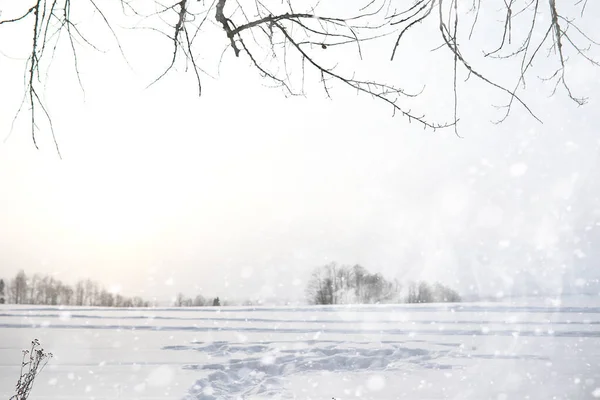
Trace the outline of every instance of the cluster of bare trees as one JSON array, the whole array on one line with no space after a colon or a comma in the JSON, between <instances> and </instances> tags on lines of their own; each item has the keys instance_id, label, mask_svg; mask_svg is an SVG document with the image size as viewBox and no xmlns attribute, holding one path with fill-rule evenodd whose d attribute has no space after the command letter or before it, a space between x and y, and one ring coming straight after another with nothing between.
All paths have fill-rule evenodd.
<instances>
[{"instance_id":1,"label":"cluster of bare trees","mask_svg":"<svg viewBox=\"0 0 600 400\"><path fill-rule=\"evenodd\" d=\"M24 271L19 271L15 277L8 283L6 302L14 304L57 305L68 305L114 307L148 307L152 303L139 297L126 297L119 294L110 292L96 282L89 280L80 280L74 287L48 275L43 276L36 274L28 278ZM0 290L0 299L3 299L3 292ZM0 288L5 282L1 281Z\"/></svg>"},{"instance_id":2,"label":"cluster of bare trees","mask_svg":"<svg viewBox=\"0 0 600 400\"><path fill-rule=\"evenodd\" d=\"M431 285L425 282L416 283L412 282L408 284L408 294L404 295L401 284L397 280L389 281L380 273L372 274L360 265L348 266L331 263L315 269L307 285L306 294L309 303L318 305L341 304L359 304L392 303L404 302L412 303L451 302L460 302L461 298L456 291L439 283Z\"/></svg>"},{"instance_id":3,"label":"cluster of bare trees","mask_svg":"<svg viewBox=\"0 0 600 400\"><path fill-rule=\"evenodd\" d=\"M348 266L340 266L335 263L331 263L314 270L307 287L307 298L310 303L315 304L346 304L353 303L364 304L391 301L399 290L399 286L398 282L389 282L381 274L371 274L365 269L358 265L352 267Z\"/></svg>"},{"instance_id":4,"label":"cluster of bare trees","mask_svg":"<svg viewBox=\"0 0 600 400\"><path fill-rule=\"evenodd\" d=\"M413 282L409 283L408 288L408 293L406 297L406 303L430 303L453 302L460 302L461 298L457 291L438 283L431 285L426 282L422 281L417 283Z\"/></svg>"},{"instance_id":5,"label":"cluster of bare trees","mask_svg":"<svg viewBox=\"0 0 600 400\"><path fill-rule=\"evenodd\" d=\"M197 295L193 298L187 297L182 293L178 293L172 306L179 307L198 307L219 306L223 305L218 297L211 299L206 298L201 295Z\"/></svg>"}]
</instances>

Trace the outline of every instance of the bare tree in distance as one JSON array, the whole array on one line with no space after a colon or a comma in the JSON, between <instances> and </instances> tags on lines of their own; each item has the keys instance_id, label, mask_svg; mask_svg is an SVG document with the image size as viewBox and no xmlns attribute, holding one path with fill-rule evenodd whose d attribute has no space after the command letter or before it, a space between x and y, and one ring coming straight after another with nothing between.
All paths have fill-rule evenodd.
<instances>
[{"instance_id":1,"label":"bare tree in distance","mask_svg":"<svg viewBox=\"0 0 600 400\"><path fill-rule=\"evenodd\" d=\"M54 139L54 131L49 112L41 98L47 71L58 47L66 46L71 52L76 77L81 85L78 51L81 46L96 47L85 31L90 11L106 27L105 34L114 39L125 58L127 53L121 44L120 35L115 19L125 16L134 28L147 30L171 44L171 51L164 55L165 66L149 86L160 80L174 68L182 65L193 72L198 93L202 95L202 83L205 76L200 39L208 35L223 46L223 58L227 53L245 59L269 83L282 89L286 95L306 95L306 79L319 82L326 96L332 96L333 88L344 87L372 97L398 114L429 129L453 128L458 136L457 124L459 120L458 93L464 81L478 79L506 96L496 123L504 121L516 104L536 119L540 119L521 96L530 77L534 76L533 67L540 58L548 58L554 73L540 78L550 85L551 95L559 91L580 106L588 101L570 86L567 64L578 58L599 67L591 52L600 45L582 26L598 17L600 4L586 0L461 0L343 0L298 1L290 0L123 0L108 3L91 0L74 3L69 0L22 0L0 14L0 43L10 37L12 27L25 25L31 33L25 71L25 94L19 112L27 107L31 121L31 135L35 145L40 118L45 119ZM421 91L409 92L403 88L411 77L398 77L398 85L381 81L377 77L357 76L352 66L335 58L334 48L350 48L360 60L364 55L363 47L369 42L380 41L389 46L388 59L420 65L428 60L401 58L401 43L431 32L437 36L439 45L435 50L445 51L453 68L452 119L445 122L413 110L414 99ZM499 82L479 68L484 60L491 60L501 66L506 78ZM497 37L485 36L486 48L477 48L484 32L497 25ZM148 36L146 47L151 48L155 36Z\"/></svg>"},{"instance_id":2,"label":"bare tree in distance","mask_svg":"<svg viewBox=\"0 0 600 400\"><path fill-rule=\"evenodd\" d=\"M6 302L5 297L5 291L4 293L5 287L5 283L3 279L0 279L0 304L4 304Z\"/></svg>"}]
</instances>

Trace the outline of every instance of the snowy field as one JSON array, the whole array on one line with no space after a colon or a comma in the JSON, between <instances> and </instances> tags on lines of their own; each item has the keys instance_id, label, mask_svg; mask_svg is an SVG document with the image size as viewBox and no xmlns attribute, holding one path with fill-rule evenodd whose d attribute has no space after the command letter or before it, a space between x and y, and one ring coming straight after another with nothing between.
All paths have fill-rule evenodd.
<instances>
[{"instance_id":1,"label":"snowy field","mask_svg":"<svg viewBox=\"0 0 600 400\"><path fill-rule=\"evenodd\" d=\"M542 302L535 305L469 303L453 305L262 308L149 309L131 310L121 309L0 306L0 400L9 398L18 373L22 350L36 337L54 357L35 385L31 399L286 399L495 399L600 399L600 301L589 298L586 304L553 306Z\"/></svg>"}]
</instances>

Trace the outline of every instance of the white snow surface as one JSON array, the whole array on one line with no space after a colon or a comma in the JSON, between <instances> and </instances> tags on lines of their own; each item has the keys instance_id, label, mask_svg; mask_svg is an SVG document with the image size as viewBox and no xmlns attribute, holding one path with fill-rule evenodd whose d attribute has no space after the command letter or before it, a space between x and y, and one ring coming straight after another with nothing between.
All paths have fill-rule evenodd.
<instances>
[{"instance_id":1,"label":"white snow surface","mask_svg":"<svg viewBox=\"0 0 600 400\"><path fill-rule=\"evenodd\" d=\"M495 399L592 399L600 397L600 301L592 298L584 305L513 303L469 303L450 305L389 305L306 307L111 309L76 307L0 306L0 399L10 398L19 372L21 351L35 337L55 356L37 380L30 399L324 399Z\"/></svg>"}]
</instances>

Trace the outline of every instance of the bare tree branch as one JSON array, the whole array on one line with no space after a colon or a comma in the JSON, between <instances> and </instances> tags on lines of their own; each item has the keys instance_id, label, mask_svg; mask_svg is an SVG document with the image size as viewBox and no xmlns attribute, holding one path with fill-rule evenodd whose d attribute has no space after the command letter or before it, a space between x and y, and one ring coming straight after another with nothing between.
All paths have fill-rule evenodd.
<instances>
[{"instance_id":1,"label":"bare tree branch","mask_svg":"<svg viewBox=\"0 0 600 400\"><path fill-rule=\"evenodd\" d=\"M568 63L574 58L586 60L592 67L600 67L598 59L599 42L586 32L584 21L596 3L578 0L571 4L549 0L473 0L467 11L462 11L457 0L416 0L408 4L391 0L366 0L346 15L346 7L333 15L321 12L325 0L315 0L311 3L289 0L120 0L116 10L136 23L129 28L160 33L158 40L167 40L171 47L165 58L168 66L147 86L153 86L181 63L194 72L198 95L202 95L202 77L211 75L203 69L204 44L199 39L208 37L211 43L224 43L224 49L217 63L217 70L230 47L237 58L246 57L250 66L272 85L283 89L285 95L304 95L310 76L321 86L325 96L332 97L337 86L350 88L360 94L366 94L407 118L431 129L451 127L459 137L459 92L472 75L508 97L496 124L507 119L516 103L535 119L542 122L521 95L536 63L545 56L542 49L547 50L545 63L553 67L549 77L541 79L552 86L551 96L562 88L567 97L579 105L586 104L587 98L575 95L577 88L570 86ZM437 122L411 109L411 100L421 92L410 93L398 86L378 79L358 78L350 62L337 59L337 49L348 47L358 61L372 57L368 44L393 36L390 61L398 60L404 42L412 35L420 39L420 33L426 33L440 41L439 49L446 49L448 68L452 65L452 93L447 93L453 102L451 122ZM54 130L48 109L42 102L40 95L58 47L68 42L75 74L82 91L80 47L86 46L99 51L82 28L83 22L73 19L72 0L22 0L28 4L5 19L0 19L0 35L21 24L31 29L32 37L27 59L24 104L29 106L31 133L34 146L38 147L36 136L45 120L54 138ZM77 10L87 4L93 15L97 15L127 63L126 54L116 29L114 12L94 0L77 3ZM473 49L476 24L479 29L499 29L493 49ZM501 78L484 73L486 63L506 63L515 67L503 69ZM489 8L492 14L482 12L482 8ZM480 22L491 15L493 21ZM414 59L409 62L422 63L427 61ZM466 74L464 82L458 77Z\"/></svg>"}]
</instances>

